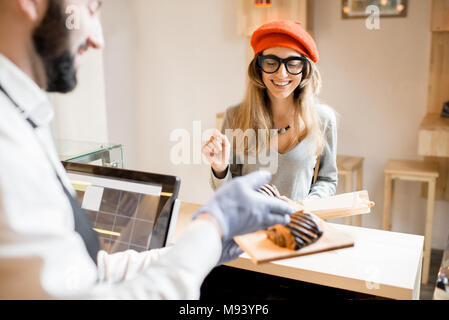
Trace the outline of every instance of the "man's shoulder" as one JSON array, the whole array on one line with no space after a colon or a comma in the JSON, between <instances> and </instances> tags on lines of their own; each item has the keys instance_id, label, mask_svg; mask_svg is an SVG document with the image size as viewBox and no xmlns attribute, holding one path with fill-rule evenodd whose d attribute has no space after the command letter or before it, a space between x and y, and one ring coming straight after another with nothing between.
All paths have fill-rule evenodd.
<instances>
[{"instance_id":1,"label":"man's shoulder","mask_svg":"<svg viewBox=\"0 0 449 320\"><path fill-rule=\"evenodd\" d=\"M2 135L7 136L12 133L19 129L15 129L21 121L20 114L8 98L4 95L0 93L0 115L1 113L0 122L0 131Z\"/></svg>"},{"instance_id":2,"label":"man's shoulder","mask_svg":"<svg viewBox=\"0 0 449 320\"><path fill-rule=\"evenodd\" d=\"M34 163L38 161L35 156L31 162L29 160L30 155L36 156L36 151L40 149L39 145L35 140L34 132L29 124L24 117L14 106L9 99L0 94L0 153L9 155L6 157L0 157L0 163L4 172L8 171L8 166L14 169L13 172L16 172L15 168L19 168L26 163ZM24 163L19 164L23 159L27 159Z\"/></svg>"}]
</instances>

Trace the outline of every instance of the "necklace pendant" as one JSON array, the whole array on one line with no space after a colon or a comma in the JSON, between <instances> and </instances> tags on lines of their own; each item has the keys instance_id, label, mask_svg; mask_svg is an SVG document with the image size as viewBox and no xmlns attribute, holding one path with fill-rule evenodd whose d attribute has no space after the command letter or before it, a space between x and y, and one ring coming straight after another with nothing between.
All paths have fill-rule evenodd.
<instances>
[{"instance_id":1,"label":"necklace pendant","mask_svg":"<svg viewBox=\"0 0 449 320\"><path fill-rule=\"evenodd\" d=\"M285 128L279 129L278 132L279 135L284 134L292 127L290 125Z\"/></svg>"}]
</instances>

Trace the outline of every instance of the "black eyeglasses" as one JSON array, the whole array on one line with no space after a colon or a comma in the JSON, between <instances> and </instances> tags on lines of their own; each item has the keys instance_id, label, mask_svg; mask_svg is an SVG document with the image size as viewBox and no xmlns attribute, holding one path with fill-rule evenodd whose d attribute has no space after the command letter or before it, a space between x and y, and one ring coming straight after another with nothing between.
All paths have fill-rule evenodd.
<instances>
[{"instance_id":1,"label":"black eyeglasses","mask_svg":"<svg viewBox=\"0 0 449 320\"><path fill-rule=\"evenodd\" d=\"M259 55L257 59L257 64L265 73L269 74L273 74L277 72L280 68L281 64L284 64L288 73L292 75L298 75L302 73L306 68L308 60L306 57L299 57L295 56L284 59L282 59L274 55Z\"/></svg>"}]
</instances>

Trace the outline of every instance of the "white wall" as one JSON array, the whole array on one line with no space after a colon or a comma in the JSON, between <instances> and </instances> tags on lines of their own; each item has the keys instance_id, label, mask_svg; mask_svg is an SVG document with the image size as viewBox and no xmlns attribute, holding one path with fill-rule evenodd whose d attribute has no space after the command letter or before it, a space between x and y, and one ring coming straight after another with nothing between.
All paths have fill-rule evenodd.
<instances>
[{"instance_id":1,"label":"white wall","mask_svg":"<svg viewBox=\"0 0 449 320\"><path fill-rule=\"evenodd\" d=\"M319 65L323 78L324 86L321 98L337 110L341 116L339 135L339 153L365 157L364 184L376 206L370 215L363 217L363 226L377 228L382 227L384 181L383 169L388 159L392 158L416 160L421 159L417 153L419 125L425 114L427 103L427 89L430 54L430 27L431 1L410 0L408 18L381 19L380 30L371 31L366 28L364 20L341 20L340 15L340 1L316 0L315 17L315 36L322 59ZM421 197L421 184L400 181L395 184L395 197L392 209L392 217L393 231L418 234L424 234L426 199ZM437 201L433 229L432 246L436 248L445 248L449 233L449 203L445 201Z\"/></svg>"},{"instance_id":2,"label":"white wall","mask_svg":"<svg viewBox=\"0 0 449 320\"><path fill-rule=\"evenodd\" d=\"M190 1L168 0L113 0L105 2L104 14L106 41L113 39L107 46L105 53L109 130L111 139L125 144L126 163L128 168L177 175L182 179L180 196L181 200L203 203L213 194L208 184L209 168L205 165L173 165L170 160L170 150L177 143L168 141L171 133L175 129L183 128L193 134L192 121L201 120L203 129L215 127L215 114L240 101L243 96L245 81L246 40L237 36L236 26L237 22L235 1L218 1L200 0ZM125 33L132 36L134 43L126 39ZM119 18L124 15L124 22Z\"/></svg>"},{"instance_id":3,"label":"white wall","mask_svg":"<svg viewBox=\"0 0 449 320\"><path fill-rule=\"evenodd\" d=\"M135 107L134 96L134 91L135 83L138 83L138 69L134 71L134 62L138 44L136 43L134 35L135 28L131 5L135 2L132 0L108 0L103 3L102 14L102 22L104 31L105 43L104 57L105 71L105 83L107 110L107 122L110 142L124 144L124 161L126 165L136 166L137 158L140 153L136 146L135 138L138 134L137 128L135 124L139 117Z\"/></svg>"},{"instance_id":4,"label":"white wall","mask_svg":"<svg viewBox=\"0 0 449 320\"><path fill-rule=\"evenodd\" d=\"M78 74L78 86L72 93L63 95L59 94L51 94L50 96L55 107L55 120L52 125L53 133L56 139L60 139L87 142L96 142L103 143L108 142L108 134L104 83L103 66L103 54L101 51L89 50L82 58L82 62Z\"/></svg>"},{"instance_id":5,"label":"white wall","mask_svg":"<svg viewBox=\"0 0 449 320\"><path fill-rule=\"evenodd\" d=\"M202 120L203 129L215 127L215 114L240 101L243 96L245 84L247 40L237 36L236 1L122 0L108 0L103 12L107 45L105 52L105 65L109 136L112 141L124 143L127 167L142 170L178 175L182 180L180 199L186 201L203 203L213 194L208 186L209 168L204 165L175 165L170 162L170 151L175 143L169 141L170 132L183 127L192 133L192 121ZM368 31L363 20L341 20L340 1L316 0L315 17L315 35L322 59L319 65L324 81L322 99L341 114L339 134L339 153L365 157L364 183L376 205L371 214L363 218L363 227L381 228L382 223L383 191L383 168L389 158L419 159L417 152L418 127L426 109L430 45L430 1L410 0L409 17L398 19L382 19L380 31ZM396 184L395 200L393 208L393 231L423 234L426 200L420 197L420 184L400 182ZM435 212L432 245L436 248L443 248L448 238L449 224L449 202L438 201Z\"/></svg>"}]
</instances>

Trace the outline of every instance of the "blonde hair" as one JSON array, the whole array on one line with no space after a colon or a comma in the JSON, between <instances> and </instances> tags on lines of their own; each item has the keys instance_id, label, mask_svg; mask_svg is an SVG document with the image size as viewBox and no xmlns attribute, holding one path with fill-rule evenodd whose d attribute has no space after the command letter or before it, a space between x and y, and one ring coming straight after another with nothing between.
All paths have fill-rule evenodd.
<instances>
[{"instance_id":1,"label":"blonde hair","mask_svg":"<svg viewBox=\"0 0 449 320\"><path fill-rule=\"evenodd\" d=\"M320 155L323 151L324 147L324 139L322 126L320 117L315 107L319 103L317 97L321 89L321 77L318 69L314 63L308 59L307 67L303 74L302 82L294 92L295 113L293 129L294 133L291 138L287 149L289 150L310 135L315 136L317 143L316 155ZM245 132L248 129L265 129L267 133L266 140L268 149L270 138L269 132L274 126L270 104L270 100L267 93L267 89L263 81L261 71L257 64L257 57L255 57L250 64L248 68L248 78L246 94L244 99L237 110L232 122L231 127L235 130L240 129ZM248 154L248 143L244 140L244 146L245 154ZM300 122L301 118L305 126L301 129ZM255 146L258 152L259 146Z\"/></svg>"}]
</instances>

